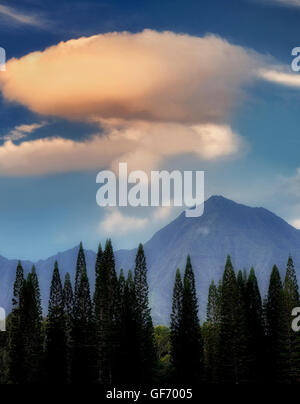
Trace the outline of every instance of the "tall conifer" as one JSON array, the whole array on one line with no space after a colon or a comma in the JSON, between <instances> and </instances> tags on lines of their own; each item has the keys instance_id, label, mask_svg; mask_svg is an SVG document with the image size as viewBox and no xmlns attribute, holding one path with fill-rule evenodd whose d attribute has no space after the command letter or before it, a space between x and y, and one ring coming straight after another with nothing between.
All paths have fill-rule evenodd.
<instances>
[{"instance_id":1,"label":"tall conifer","mask_svg":"<svg viewBox=\"0 0 300 404\"><path fill-rule=\"evenodd\" d=\"M147 277L147 269L146 260L142 244L140 244L136 255L134 275L135 299L136 306L135 310L137 325L139 344L139 358L138 356L139 366L140 382L147 383L151 381L155 364L154 333L151 315L150 313Z\"/></svg>"},{"instance_id":2,"label":"tall conifer","mask_svg":"<svg viewBox=\"0 0 300 404\"><path fill-rule=\"evenodd\" d=\"M56 260L54 267L50 291L46 332L46 357L48 382L56 384L64 384L67 380L67 348L65 316L64 309L63 290L57 262Z\"/></svg>"}]
</instances>

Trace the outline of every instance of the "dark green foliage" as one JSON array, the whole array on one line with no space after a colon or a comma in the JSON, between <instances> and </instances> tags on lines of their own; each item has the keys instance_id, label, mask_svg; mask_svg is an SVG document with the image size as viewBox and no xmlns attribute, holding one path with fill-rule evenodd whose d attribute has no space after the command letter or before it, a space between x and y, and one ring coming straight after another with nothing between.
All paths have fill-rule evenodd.
<instances>
[{"instance_id":1,"label":"dark green foliage","mask_svg":"<svg viewBox=\"0 0 300 404\"><path fill-rule=\"evenodd\" d=\"M299 297L299 292L296 274L293 262L292 257L290 256L287 263L286 273L284 281L283 289L284 307L284 317L286 320L286 327L287 333L286 337L288 340L289 371L287 379L292 383L300 383L300 334L293 331L291 325L293 318L291 314L293 309L300 306Z\"/></svg>"},{"instance_id":2,"label":"dark green foliage","mask_svg":"<svg viewBox=\"0 0 300 404\"><path fill-rule=\"evenodd\" d=\"M101 290L101 270L103 255L102 247L100 243L99 242L95 268L95 284L94 301L95 313L99 314L99 310L100 310L99 306L101 302L101 298L100 294Z\"/></svg>"},{"instance_id":3,"label":"dark green foliage","mask_svg":"<svg viewBox=\"0 0 300 404\"><path fill-rule=\"evenodd\" d=\"M237 277L237 292L236 323L236 342L237 362L237 366L236 370L238 383L246 383L250 381L249 361L248 344L247 314L246 303L246 276L239 270Z\"/></svg>"},{"instance_id":4,"label":"dark green foliage","mask_svg":"<svg viewBox=\"0 0 300 404\"><path fill-rule=\"evenodd\" d=\"M121 269L119 279L119 294L120 298L118 307L117 322L117 328L119 344L117 351L115 382L120 383L134 384L139 377L137 370L138 366L139 351L137 325L135 314L135 291L132 273L129 269L127 279L126 281L125 278L122 270Z\"/></svg>"},{"instance_id":5,"label":"dark green foliage","mask_svg":"<svg viewBox=\"0 0 300 404\"><path fill-rule=\"evenodd\" d=\"M37 275L34 266L23 284L23 286L20 292L20 323L22 331L22 341L23 359L20 365L21 373L21 379L17 382L24 384L41 383L43 375L42 368L43 346L42 322L40 298L40 293Z\"/></svg>"},{"instance_id":6,"label":"dark green foliage","mask_svg":"<svg viewBox=\"0 0 300 404\"><path fill-rule=\"evenodd\" d=\"M172 366L170 360L170 351L171 347L170 334L170 330L167 326L159 325L154 328L154 335L156 352L157 356L158 366L157 370L156 375L155 383L162 385L162 384L169 383L173 380L171 379L172 373Z\"/></svg>"},{"instance_id":7,"label":"dark green foliage","mask_svg":"<svg viewBox=\"0 0 300 404\"><path fill-rule=\"evenodd\" d=\"M142 244L140 244L136 256L135 262L134 279L135 301L135 315L137 327L137 334L139 351L138 354L138 367L137 371L139 375L139 381L142 383L147 383L151 382L155 364L154 331L150 311L148 294L147 271L146 260Z\"/></svg>"},{"instance_id":8,"label":"dark green foliage","mask_svg":"<svg viewBox=\"0 0 300 404\"><path fill-rule=\"evenodd\" d=\"M16 276L13 288L13 297L12 302L13 308L18 308L19 306L20 293L23 285L24 279L24 271L21 263L19 260L16 271Z\"/></svg>"},{"instance_id":9,"label":"dark green foliage","mask_svg":"<svg viewBox=\"0 0 300 404\"><path fill-rule=\"evenodd\" d=\"M219 358L220 342L220 330L221 288L215 285L214 281L212 281L209 288L207 310L207 321L203 324L202 331L203 338L204 344L204 364L205 368L206 382L211 383L217 383L219 380L220 374L220 362Z\"/></svg>"},{"instance_id":10,"label":"dark green foliage","mask_svg":"<svg viewBox=\"0 0 300 404\"><path fill-rule=\"evenodd\" d=\"M67 342L65 317L64 308L63 290L60 276L57 261L55 263L52 280L50 290L50 295L48 309L48 314L46 330L46 354L47 374L48 382L52 384L62 384L67 382L68 369L67 358Z\"/></svg>"},{"instance_id":11,"label":"dark green foliage","mask_svg":"<svg viewBox=\"0 0 300 404\"><path fill-rule=\"evenodd\" d=\"M292 258L288 260L286 273L283 285L277 267L273 266L267 298L263 306L254 269L251 268L248 278L246 271L239 271L236 277L229 255L226 262L223 278L217 287L213 281L209 287L206 322L200 328L198 316L198 305L193 268L188 255L183 281L177 269L174 286L170 330L164 326L153 328L149 304L146 261L143 246L139 246L136 257L134 276L130 270L126 279L122 269L117 279L113 249L109 239L103 252L99 245L95 270L96 278L93 302L91 300L84 253L82 243L79 249L76 269L74 297L70 277L67 273L63 288L57 263L55 263L51 285L47 319L43 322L38 278L34 266L25 280L21 263L18 263L13 291L12 311L7 320L8 333L0 333L0 383L28 384L45 383L54 384L71 383L78 384L95 383L124 384L160 384L177 383L181 385L208 383L300 383L300 334L291 329L293 307L300 306L298 285Z\"/></svg>"},{"instance_id":12,"label":"dark green foliage","mask_svg":"<svg viewBox=\"0 0 300 404\"><path fill-rule=\"evenodd\" d=\"M71 383L72 375L72 365L73 343L72 335L73 325L74 301L72 286L70 276L68 271L65 276L63 291L63 297L64 311L65 323L66 345L66 363L67 367L66 372L66 383Z\"/></svg>"},{"instance_id":13,"label":"dark green foliage","mask_svg":"<svg viewBox=\"0 0 300 404\"><path fill-rule=\"evenodd\" d=\"M95 309L96 332L98 351L98 381L101 383L111 383L113 380L113 374L115 353L117 348L116 335L116 306L118 298L118 285L115 267L115 260L111 240L107 240L105 247L104 252L99 247L96 265L96 287L94 301Z\"/></svg>"},{"instance_id":14,"label":"dark green foliage","mask_svg":"<svg viewBox=\"0 0 300 404\"><path fill-rule=\"evenodd\" d=\"M222 284L221 311L220 338L220 348L221 370L221 381L224 383L239 383L240 379L238 357L238 342L239 336L237 332L238 312L237 314L238 300L238 287L233 267L229 256L228 255L225 267Z\"/></svg>"},{"instance_id":15,"label":"dark green foliage","mask_svg":"<svg viewBox=\"0 0 300 404\"><path fill-rule=\"evenodd\" d=\"M215 284L213 280L209 287L208 297L207 310L207 322L216 324L220 322L220 316L221 294L221 287L218 288Z\"/></svg>"},{"instance_id":16,"label":"dark green foliage","mask_svg":"<svg viewBox=\"0 0 300 404\"><path fill-rule=\"evenodd\" d=\"M42 318L41 314L40 293L37 275L34 266L25 281L21 264L19 263L17 268L16 279L14 286L13 309L9 325L9 381L16 384L31 384L38 383L43 381L43 373L42 369L43 351Z\"/></svg>"},{"instance_id":17,"label":"dark green foliage","mask_svg":"<svg viewBox=\"0 0 300 404\"><path fill-rule=\"evenodd\" d=\"M265 359L265 348L266 350L263 323L263 314L262 301L254 269L251 268L246 285L246 315L248 339L249 374L249 379L253 382L260 382L263 380Z\"/></svg>"},{"instance_id":18,"label":"dark green foliage","mask_svg":"<svg viewBox=\"0 0 300 404\"><path fill-rule=\"evenodd\" d=\"M191 384L199 382L203 377L203 345L200 326L198 316L198 304L195 287L195 282L193 270L190 258L188 255L183 282L181 286L180 274L177 270L173 298L173 305L171 319L172 362L175 369L177 379L186 384Z\"/></svg>"},{"instance_id":19,"label":"dark green foliage","mask_svg":"<svg viewBox=\"0 0 300 404\"><path fill-rule=\"evenodd\" d=\"M74 305L73 316L73 326L72 333L73 347L72 370L72 381L75 383L87 383L93 380L95 370L93 364L94 354L93 350L94 334L92 304L90 294L89 281L87 275L85 259L82 243L80 245L77 262L76 273Z\"/></svg>"},{"instance_id":20,"label":"dark green foliage","mask_svg":"<svg viewBox=\"0 0 300 404\"><path fill-rule=\"evenodd\" d=\"M8 329L9 338L8 339L9 372L9 378L10 382L15 383L19 383L22 379L22 369L20 365L22 363L24 355L23 336L21 325L20 301L20 297L24 282L24 272L20 261L17 267L15 280L13 290L12 306L13 306Z\"/></svg>"},{"instance_id":21,"label":"dark green foliage","mask_svg":"<svg viewBox=\"0 0 300 404\"><path fill-rule=\"evenodd\" d=\"M180 270L177 268L173 293L172 307L171 318L170 334L171 344L171 361L175 369L176 373L176 378L179 379L182 360L182 351L181 347L182 333L182 308L183 290L183 286L181 278Z\"/></svg>"},{"instance_id":22,"label":"dark green foliage","mask_svg":"<svg viewBox=\"0 0 300 404\"><path fill-rule=\"evenodd\" d=\"M288 350L289 350L287 338L287 327L285 315L286 315L285 300L282 285L278 269L275 264L271 274L265 312L266 312L266 329L267 337L268 359L268 365L267 374L270 382L285 382L288 371Z\"/></svg>"}]
</instances>

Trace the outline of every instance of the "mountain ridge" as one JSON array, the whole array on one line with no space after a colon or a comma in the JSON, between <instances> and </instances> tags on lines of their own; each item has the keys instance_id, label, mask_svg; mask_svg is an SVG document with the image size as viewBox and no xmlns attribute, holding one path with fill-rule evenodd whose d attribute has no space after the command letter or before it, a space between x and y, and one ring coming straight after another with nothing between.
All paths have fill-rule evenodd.
<instances>
[{"instance_id":1,"label":"mountain ridge","mask_svg":"<svg viewBox=\"0 0 300 404\"><path fill-rule=\"evenodd\" d=\"M158 323L168 323L171 306L172 291L176 268L184 269L186 257L190 254L195 273L196 285L199 297L199 311L202 321L204 318L208 287L213 278L216 282L221 278L227 254L231 255L232 260L235 270L254 267L263 294L265 295L271 269L274 264L278 265L283 276L285 265L290 253L293 257L298 275L300 279L300 230L296 229L277 215L262 207L251 207L238 203L219 195L213 195L205 203L204 214L196 218L186 218L183 211L179 216L155 233L144 245L148 267L148 275L150 294L150 300L154 321ZM78 246L56 254L46 259L35 262L40 282L44 313L46 310L54 261L57 259L62 279L67 271L74 277ZM18 260L10 260L0 256L0 305L9 311L15 270ZM117 271L122 267L126 272L129 268L133 268L136 249L122 249L115 252ZM91 250L85 250L88 274L91 284L91 291L94 291L94 267L97 254ZM33 263L28 260L22 262L25 272L29 271Z\"/></svg>"}]
</instances>

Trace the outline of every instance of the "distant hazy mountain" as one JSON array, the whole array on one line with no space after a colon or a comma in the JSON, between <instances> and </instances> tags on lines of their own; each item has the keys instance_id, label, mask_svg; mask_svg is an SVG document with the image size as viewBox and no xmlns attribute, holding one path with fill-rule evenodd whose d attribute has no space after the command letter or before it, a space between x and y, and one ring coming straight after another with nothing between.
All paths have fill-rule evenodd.
<instances>
[{"instance_id":1,"label":"distant hazy mountain","mask_svg":"<svg viewBox=\"0 0 300 404\"><path fill-rule=\"evenodd\" d=\"M171 300L175 271L177 267L184 269L187 254L191 255L192 263L194 268L199 299L201 319L204 318L208 287L213 278L217 281L221 278L227 253L231 255L232 261L236 269L248 269L254 265L263 295L268 285L270 271L275 262L283 275L289 253L293 256L299 280L300 280L300 231L294 228L274 214L263 208L253 208L245 206L219 196L213 196L206 201L203 217L195 218L185 218L184 212L172 222L156 233L144 246L147 260L150 290L150 299L153 317L156 323L168 323L171 306ZM39 275L44 309L47 308L50 281L55 259L57 259L62 277L68 270L74 279L75 266L78 248L77 247L36 263L37 271ZM0 306L10 309L11 294L17 261L0 257ZM134 267L135 250L118 250L116 254L117 269L122 267L126 270ZM86 251L88 272L93 290L94 282L94 275L95 253L91 251ZM27 261L22 264L27 271L33 264Z\"/></svg>"}]
</instances>

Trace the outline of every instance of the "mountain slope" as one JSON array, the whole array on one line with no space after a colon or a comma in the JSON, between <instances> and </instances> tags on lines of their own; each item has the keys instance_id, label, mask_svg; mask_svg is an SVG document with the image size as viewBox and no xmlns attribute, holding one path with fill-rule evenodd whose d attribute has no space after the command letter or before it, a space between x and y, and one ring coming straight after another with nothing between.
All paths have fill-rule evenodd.
<instances>
[{"instance_id":1,"label":"mountain slope","mask_svg":"<svg viewBox=\"0 0 300 404\"><path fill-rule=\"evenodd\" d=\"M209 283L213 278L217 281L221 278L227 253L231 255L233 263L236 269L249 268L254 265L262 292L266 292L271 269L274 263L278 265L283 275L289 253L293 256L299 280L300 280L300 231L294 228L277 216L263 208L253 208L238 204L220 196L213 196L206 201L203 217L195 218L185 218L184 212L172 222L156 233L144 246L149 270L150 301L155 322L168 323L175 272L177 267L184 269L187 254L190 254L196 277L196 284L198 292L201 318L204 319L205 308ZM68 271L74 276L78 247L72 249L36 263L37 271L39 275L44 309L46 309L49 293L49 288L54 262L57 258L62 276ZM17 261L0 257L0 305L9 310L10 306L11 294ZM122 267L126 270L134 267L135 250L118 250L116 254L117 270ZM86 251L88 272L93 290L94 282L94 267L96 255L93 251ZM22 264L27 271L31 267L32 263L27 261Z\"/></svg>"}]
</instances>

